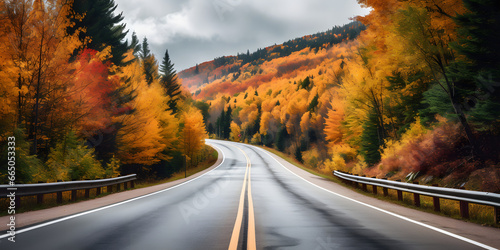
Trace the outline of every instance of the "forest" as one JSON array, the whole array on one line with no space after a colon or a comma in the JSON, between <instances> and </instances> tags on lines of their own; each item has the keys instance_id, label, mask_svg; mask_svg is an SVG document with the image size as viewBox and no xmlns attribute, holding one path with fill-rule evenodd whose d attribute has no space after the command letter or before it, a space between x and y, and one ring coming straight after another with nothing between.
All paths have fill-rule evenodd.
<instances>
[{"instance_id":1,"label":"forest","mask_svg":"<svg viewBox=\"0 0 500 250\"><path fill-rule=\"evenodd\" d=\"M107 178L136 172L140 178L166 178L183 167L184 161L189 167L197 164L208 154L203 142L207 136L204 120L200 110L195 107L189 93L182 89L167 50L160 64L151 52L146 37L140 42L134 32L130 41L125 39L128 32L122 23L123 15L113 13L117 7L113 0L86 1L82 0L20 0L0 2L0 148L1 154L0 183L8 183L7 172L15 170L15 183L32 183ZM7 143L7 138L14 138L15 150L12 143Z\"/></svg>"},{"instance_id":2,"label":"forest","mask_svg":"<svg viewBox=\"0 0 500 250\"><path fill-rule=\"evenodd\" d=\"M441 1L421 0L401 1L359 0L360 5L372 9L369 15L356 18L351 24L268 47L254 52L216 58L179 73L185 87L193 93L195 99L209 105L206 131L218 138L272 147L293 157L307 167L330 175L334 169L369 176L461 188L494 192L500 192L499 134L500 116L500 52L497 47L500 17L500 2L485 0L453 0Z\"/></svg>"},{"instance_id":3,"label":"forest","mask_svg":"<svg viewBox=\"0 0 500 250\"><path fill-rule=\"evenodd\" d=\"M184 163L194 167L208 153L203 140L208 137L262 145L288 154L307 167L330 175L334 169L362 175L455 187L500 193L500 49L500 2L491 0L358 0L359 4L372 10L370 14L353 18L351 23L261 49L216 58L212 61L200 63L177 74L166 48L161 63L150 51L147 38L139 39L134 32L129 40L122 15L114 13L117 7L113 0L19 0L0 2L0 183L7 183L9 138L15 137L16 183L30 183L104 178L136 173L142 178L164 178L179 170Z\"/></svg>"}]
</instances>

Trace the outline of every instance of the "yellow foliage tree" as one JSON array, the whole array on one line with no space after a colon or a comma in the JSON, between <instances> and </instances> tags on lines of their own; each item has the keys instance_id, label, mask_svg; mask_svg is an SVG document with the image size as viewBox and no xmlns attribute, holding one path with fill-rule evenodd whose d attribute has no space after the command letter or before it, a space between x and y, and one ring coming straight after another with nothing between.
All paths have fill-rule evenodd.
<instances>
[{"instance_id":1,"label":"yellow foliage tree","mask_svg":"<svg viewBox=\"0 0 500 250\"><path fill-rule=\"evenodd\" d=\"M67 28L72 25L68 17L72 14L70 1L60 0L52 0L44 1L40 0L30 1L20 0L22 1L4 1L0 2L2 24L0 28L1 36L5 40L1 42L0 51L3 63L8 64L8 68L2 65L2 70L9 76L0 80L4 86L16 86L18 93L12 96L17 104L16 111L17 124L23 124L28 130L28 138L33 141L32 154L37 154L37 148L42 141L53 140L57 137L63 135L74 120L64 103L65 88L71 77L72 64L68 63L74 51L82 45L78 30L72 35L68 35ZM43 143L47 145L51 143Z\"/></svg>"},{"instance_id":2,"label":"yellow foliage tree","mask_svg":"<svg viewBox=\"0 0 500 250\"><path fill-rule=\"evenodd\" d=\"M178 121L168 109L167 104L168 99L159 83L156 79L149 85L147 84L140 65L137 61L133 61L122 69L120 76L122 80L122 84L126 91L135 95L135 97L129 104L133 112L116 117L114 120L123 124L117 134L117 139L118 149L117 156L123 164L135 164L150 165L160 161L171 159L164 152L174 149L176 144L178 127ZM133 57L131 50L127 56L127 60Z\"/></svg>"},{"instance_id":3,"label":"yellow foliage tree","mask_svg":"<svg viewBox=\"0 0 500 250\"><path fill-rule=\"evenodd\" d=\"M233 141L238 142L240 141L241 133L241 129L233 120L230 125L231 132L230 135L230 139Z\"/></svg>"},{"instance_id":4,"label":"yellow foliage tree","mask_svg":"<svg viewBox=\"0 0 500 250\"><path fill-rule=\"evenodd\" d=\"M205 126L201 112L197 109L193 108L190 108L182 114L181 122L183 125L181 132L181 143L184 155L186 156L186 160L191 164L189 165L197 164L197 160L195 158L199 153L203 147L204 141L207 137L207 133L205 129Z\"/></svg>"}]
</instances>

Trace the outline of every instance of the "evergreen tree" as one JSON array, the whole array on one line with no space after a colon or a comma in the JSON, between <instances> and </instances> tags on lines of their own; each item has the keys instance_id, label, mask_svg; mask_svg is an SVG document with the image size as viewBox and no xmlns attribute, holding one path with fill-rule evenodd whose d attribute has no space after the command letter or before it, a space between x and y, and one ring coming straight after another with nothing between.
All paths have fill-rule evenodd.
<instances>
[{"instance_id":1,"label":"evergreen tree","mask_svg":"<svg viewBox=\"0 0 500 250\"><path fill-rule=\"evenodd\" d=\"M119 66L123 64L124 55L129 48L126 41L124 40L128 32L125 29L125 24L121 23L124 18L121 13L117 15L113 14L117 7L114 0L75 0L73 3L73 9L77 15L71 18L75 25L68 29L69 34L74 34L75 31L80 28L85 28L85 32L80 33L80 40L84 41L86 36L92 40L85 47L99 51L110 45L112 57L110 60L114 64ZM78 16L83 16L82 20Z\"/></svg>"},{"instance_id":2,"label":"evergreen tree","mask_svg":"<svg viewBox=\"0 0 500 250\"><path fill-rule=\"evenodd\" d=\"M223 129L224 133L223 134L224 139L229 139L231 130L230 127L232 119L232 110L230 106L228 106L225 117L224 116Z\"/></svg>"},{"instance_id":3,"label":"evergreen tree","mask_svg":"<svg viewBox=\"0 0 500 250\"><path fill-rule=\"evenodd\" d=\"M319 96L317 93L311 101L308 107L308 111L313 112L315 111L317 106L318 106L319 102L318 103Z\"/></svg>"},{"instance_id":4,"label":"evergreen tree","mask_svg":"<svg viewBox=\"0 0 500 250\"><path fill-rule=\"evenodd\" d=\"M195 74L199 74L200 73L198 64L196 64L195 71L194 72Z\"/></svg>"},{"instance_id":5,"label":"evergreen tree","mask_svg":"<svg viewBox=\"0 0 500 250\"><path fill-rule=\"evenodd\" d=\"M281 125L279 129L277 134L275 143L276 147L279 151L284 152L286 148L286 140L288 136L288 131L287 133L286 127Z\"/></svg>"},{"instance_id":6,"label":"evergreen tree","mask_svg":"<svg viewBox=\"0 0 500 250\"><path fill-rule=\"evenodd\" d=\"M162 63L159 70L161 75L160 81L162 85L165 89L167 94L170 98L168 102L168 106L173 113L177 113L177 103L179 99L179 95L181 94L180 85L178 84L176 72L174 68L174 64L171 61L169 57L168 50L166 50Z\"/></svg>"},{"instance_id":7,"label":"evergreen tree","mask_svg":"<svg viewBox=\"0 0 500 250\"><path fill-rule=\"evenodd\" d=\"M302 163L303 163L302 154L301 147L296 147L295 152L295 156L296 160Z\"/></svg>"},{"instance_id":8,"label":"evergreen tree","mask_svg":"<svg viewBox=\"0 0 500 250\"><path fill-rule=\"evenodd\" d=\"M383 138L381 138L379 124L376 110L373 109L368 115L368 119L365 122L363 126L363 132L361 136L361 141L360 154L365 158L365 162L370 166L372 166L380 161L381 155L379 149L383 143Z\"/></svg>"},{"instance_id":9,"label":"evergreen tree","mask_svg":"<svg viewBox=\"0 0 500 250\"><path fill-rule=\"evenodd\" d=\"M133 32L132 36L131 45L130 43L130 48L133 49L134 52L133 52L138 58L139 56L139 54L142 48L142 47L137 36L135 32Z\"/></svg>"},{"instance_id":10,"label":"evergreen tree","mask_svg":"<svg viewBox=\"0 0 500 250\"><path fill-rule=\"evenodd\" d=\"M393 72L392 76L388 76L387 81L391 84L386 88L394 94L389 98L385 99L385 104L384 104L388 118L391 117L391 121L388 125L388 130L394 131L392 136L398 136L405 132L419 114L419 111L425 107L422 102L424 96L423 94L428 88L428 81L426 81L425 76L423 72L416 72L403 76L401 72ZM434 119L434 115L428 118ZM443 100L447 101L446 95Z\"/></svg>"},{"instance_id":11,"label":"evergreen tree","mask_svg":"<svg viewBox=\"0 0 500 250\"><path fill-rule=\"evenodd\" d=\"M221 114L217 120L216 123L216 134L219 138L223 138L224 133L223 130L224 132L223 126L224 128L225 115L225 111L226 110L222 109Z\"/></svg>"},{"instance_id":12,"label":"evergreen tree","mask_svg":"<svg viewBox=\"0 0 500 250\"><path fill-rule=\"evenodd\" d=\"M500 51L498 48L500 41L500 2L493 0L464 0L464 6L469 10L462 15L458 15L455 19L458 26L459 41L451 46L464 58L455 62L451 67L457 82L459 86L471 86L467 97L463 99L461 105L464 111L469 111L470 119L480 127L487 127L495 124L500 116Z\"/></svg>"},{"instance_id":13,"label":"evergreen tree","mask_svg":"<svg viewBox=\"0 0 500 250\"><path fill-rule=\"evenodd\" d=\"M140 55L141 60L142 58L142 63L144 74L146 78L147 83L150 84L156 79L158 78L158 71L157 62L153 54L151 54L147 40L147 38L144 38L143 41L141 48Z\"/></svg>"}]
</instances>

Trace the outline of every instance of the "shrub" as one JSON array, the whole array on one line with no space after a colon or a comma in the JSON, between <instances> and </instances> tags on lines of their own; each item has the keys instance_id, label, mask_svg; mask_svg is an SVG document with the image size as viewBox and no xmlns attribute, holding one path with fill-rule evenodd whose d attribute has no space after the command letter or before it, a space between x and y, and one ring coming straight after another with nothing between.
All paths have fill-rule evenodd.
<instances>
[{"instance_id":1,"label":"shrub","mask_svg":"<svg viewBox=\"0 0 500 250\"><path fill-rule=\"evenodd\" d=\"M51 149L48 157L47 164L46 180L50 181L65 180L65 181L101 178L106 174L99 161L95 159L94 153L94 149L90 149L85 146L83 140L79 140L76 136L74 132L69 132L64 139L57 143L55 147Z\"/></svg>"}]
</instances>

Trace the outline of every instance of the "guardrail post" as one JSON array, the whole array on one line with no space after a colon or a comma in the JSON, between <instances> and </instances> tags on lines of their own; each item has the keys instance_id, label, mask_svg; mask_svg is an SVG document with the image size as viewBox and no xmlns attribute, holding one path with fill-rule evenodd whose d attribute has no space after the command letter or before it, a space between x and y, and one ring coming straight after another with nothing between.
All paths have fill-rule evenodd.
<instances>
[{"instance_id":1,"label":"guardrail post","mask_svg":"<svg viewBox=\"0 0 500 250\"><path fill-rule=\"evenodd\" d=\"M403 195L402 191L398 190L396 190L397 192L398 201L402 201L403 199ZM397 180L395 181L401 182L401 180Z\"/></svg>"},{"instance_id":2,"label":"guardrail post","mask_svg":"<svg viewBox=\"0 0 500 250\"><path fill-rule=\"evenodd\" d=\"M378 193L377 186L376 185L372 185L372 188L373 194L377 194ZM371 178L375 178L377 177L373 177Z\"/></svg>"},{"instance_id":3,"label":"guardrail post","mask_svg":"<svg viewBox=\"0 0 500 250\"><path fill-rule=\"evenodd\" d=\"M76 201L77 199L77 190L72 190L71 195L71 201Z\"/></svg>"},{"instance_id":4,"label":"guardrail post","mask_svg":"<svg viewBox=\"0 0 500 250\"><path fill-rule=\"evenodd\" d=\"M438 197L433 197L433 199L434 211L439 212L440 212L440 198ZM438 187L438 184L433 184L432 186Z\"/></svg>"},{"instance_id":5,"label":"guardrail post","mask_svg":"<svg viewBox=\"0 0 500 250\"><path fill-rule=\"evenodd\" d=\"M131 182L130 180L131 188L132 189L134 189L135 188L134 181L133 179Z\"/></svg>"},{"instance_id":6,"label":"guardrail post","mask_svg":"<svg viewBox=\"0 0 500 250\"><path fill-rule=\"evenodd\" d=\"M417 193L413 193L414 199L414 204L416 207L420 207L420 195ZM416 181L414 181L413 184L420 184Z\"/></svg>"},{"instance_id":7,"label":"guardrail post","mask_svg":"<svg viewBox=\"0 0 500 250\"><path fill-rule=\"evenodd\" d=\"M107 192L109 193L113 192L113 187L114 186L110 185L108 186L107 187Z\"/></svg>"},{"instance_id":8,"label":"guardrail post","mask_svg":"<svg viewBox=\"0 0 500 250\"><path fill-rule=\"evenodd\" d=\"M469 217L469 203L465 201L460 201L460 214L462 218L468 219Z\"/></svg>"},{"instance_id":9,"label":"guardrail post","mask_svg":"<svg viewBox=\"0 0 500 250\"><path fill-rule=\"evenodd\" d=\"M462 218L467 219L469 218L469 203L465 201L460 201L460 214ZM459 189L465 190L464 186Z\"/></svg>"},{"instance_id":10,"label":"guardrail post","mask_svg":"<svg viewBox=\"0 0 500 250\"><path fill-rule=\"evenodd\" d=\"M355 188L359 188L358 182L354 181L353 180L353 185ZM356 174L354 174L354 176L359 176Z\"/></svg>"},{"instance_id":11,"label":"guardrail post","mask_svg":"<svg viewBox=\"0 0 500 250\"><path fill-rule=\"evenodd\" d=\"M43 199L44 195L42 194L38 194L37 197L37 204L42 204L43 203Z\"/></svg>"},{"instance_id":12,"label":"guardrail post","mask_svg":"<svg viewBox=\"0 0 500 250\"><path fill-rule=\"evenodd\" d=\"M38 194L37 197L37 204L42 204L43 202L43 200L44 194ZM38 183L44 183L43 181L39 181Z\"/></svg>"},{"instance_id":13,"label":"guardrail post","mask_svg":"<svg viewBox=\"0 0 500 250\"><path fill-rule=\"evenodd\" d=\"M57 203L60 203L58 204L62 203L62 191L58 191L60 192L57 192Z\"/></svg>"},{"instance_id":14,"label":"guardrail post","mask_svg":"<svg viewBox=\"0 0 500 250\"><path fill-rule=\"evenodd\" d=\"M388 196L388 189L385 187L383 187L383 193L384 197ZM385 180L387 180L387 178L382 178Z\"/></svg>"},{"instance_id":15,"label":"guardrail post","mask_svg":"<svg viewBox=\"0 0 500 250\"><path fill-rule=\"evenodd\" d=\"M124 190L127 190L128 186L127 184L129 183L125 182L123 184L124 186Z\"/></svg>"},{"instance_id":16,"label":"guardrail post","mask_svg":"<svg viewBox=\"0 0 500 250\"><path fill-rule=\"evenodd\" d=\"M61 202L62 204L62 191L58 191L60 192L57 192L57 195L56 202L60 204ZM57 182L62 182L62 180L57 180Z\"/></svg>"},{"instance_id":17,"label":"guardrail post","mask_svg":"<svg viewBox=\"0 0 500 250\"><path fill-rule=\"evenodd\" d=\"M72 190L71 195L71 201L76 201L77 199L77 190ZM74 181L78 181L75 179L71 180Z\"/></svg>"},{"instance_id":18,"label":"guardrail post","mask_svg":"<svg viewBox=\"0 0 500 250\"><path fill-rule=\"evenodd\" d=\"M118 193L121 189L121 185L119 182L117 185L117 191Z\"/></svg>"},{"instance_id":19,"label":"guardrail post","mask_svg":"<svg viewBox=\"0 0 500 250\"><path fill-rule=\"evenodd\" d=\"M494 211L495 223L500 224L500 207L494 207Z\"/></svg>"},{"instance_id":20,"label":"guardrail post","mask_svg":"<svg viewBox=\"0 0 500 250\"><path fill-rule=\"evenodd\" d=\"M97 187L96 190L96 196L99 196L101 193L101 187Z\"/></svg>"},{"instance_id":21,"label":"guardrail post","mask_svg":"<svg viewBox=\"0 0 500 250\"><path fill-rule=\"evenodd\" d=\"M86 198L86 199L90 197L90 189L86 188L88 189L85 189L85 194L84 198Z\"/></svg>"},{"instance_id":22,"label":"guardrail post","mask_svg":"<svg viewBox=\"0 0 500 250\"><path fill-rule=\"evenodd\" d=\"M362 190L366 192L367 192L367 184L363 183L362 184ZM366 177L366 175L362 175L362 177Z\"/></svg>"}]
</instances>

